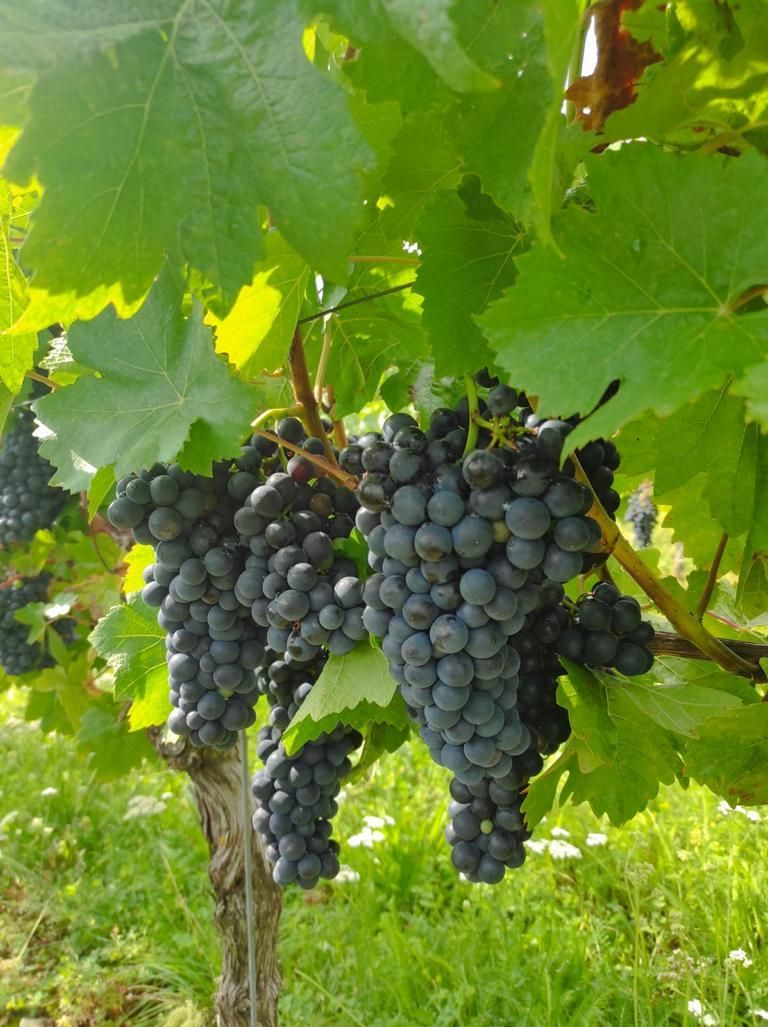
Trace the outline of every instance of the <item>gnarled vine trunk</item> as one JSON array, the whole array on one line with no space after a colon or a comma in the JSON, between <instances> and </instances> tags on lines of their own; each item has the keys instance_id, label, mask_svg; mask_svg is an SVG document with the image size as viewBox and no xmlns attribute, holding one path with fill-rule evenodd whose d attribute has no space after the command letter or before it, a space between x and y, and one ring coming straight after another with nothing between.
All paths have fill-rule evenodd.
<instances>
[{"instance_id":1,"label":"gnarled vine trunk","mask_svg":"<svg viewBox=\"0 0 768 1027\"><path fill-rule=\"evenodd\" d=\"M188 774L192 782L202 828L210 851L209 874L215 897L214 920L221 940L222 966L215 1001L218 1027L251 1027L248 964L248 937L246 920L243 795L239 746L222 753L205 749L196 749L181 740L173 744L163 740L159 732L152 732L151 737L156 750L171 768ZM281 904L281 894L270 873L256 831L248 831L252 852L252 875L254 899L254 931L256 946L257 1020L259 1027L277 1027L280 978L277 959L277 943Z\"/></svg>"}]
</instances>

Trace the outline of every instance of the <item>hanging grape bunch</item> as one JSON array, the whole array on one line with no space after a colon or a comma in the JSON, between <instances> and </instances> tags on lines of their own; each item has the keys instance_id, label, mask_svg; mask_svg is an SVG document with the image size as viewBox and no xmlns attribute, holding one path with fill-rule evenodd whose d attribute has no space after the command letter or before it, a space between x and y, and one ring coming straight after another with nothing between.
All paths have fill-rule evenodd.
<instances>
[{"instance_id":1,"label":"hanging grape bunch","mask_svg":"<svg viewBox=\"0 0 768 1027\"><path fill-rule=\"evenodd\" d=\"M54 665L54 661L48 652L44 643L28 641L30 627L16 619L16 613L31 603L45 602L48 598L48 587L51 579L49 574L42 574L32 577L10 580L0 587L0 665L7 674L15 676ZM51 622L51 626L65 643L72 642L75 632L75 624L73 619L65 617Z\"/></svg>"},{"instance_id":2,"label":"hanging grape bunch","mask_svg":"<svg viewBox=\"0 0 768 1027\"><path fill-rule=\"evenodd\" d=\"M556 703L557 676L563 672L555 651L558 637L570 624L563 584L577 577L597 554L601 531L587 514L592 504L592 491L576 479L573 460L559 465L564 442L577 420L538 419L515 390L481 373L477 382L490 390L472 412L466 399L453 410L435 410L426 433L406 413L391 416L380 434L369 433L341 453L340 464L351 473L365 472L358 491L362 506L356 522L368 542L372 575L366 580L364 623L379 638L407 707L435 761L455 774L448 839L454 864L472 880L494 883L523 861L526 831L519 813L521 790L542 767L541 753L553 752L569 735L568 715ZM584 449L587 476L610 514L616 513L619 497L611 488L619 457L611 442L598 442Z\"/></svg>"},{"instance_id":3,"label":"hanging grape bunch","mask_svg":"<svg viewBox=\"0 0 768 1027\"><path fill-rule=\"evenodd\" d=\"M339 871L338 844L331 836L331 822L337 811L336 799L343 779L351 769L349 756L363 741L358 732L340 726L304 745L294 755L288 756L281 741L284 730L310 693L327 657L321 650L308 664L296 665L270 651L257 675L260 692L266 696L270 706L269 724L260 729L256 753L266 766L254 776L252 791L258 805L252 821L264 840L266 857L272 865L275 882L284 886L295 881L303 889L314 887L321 878L334 878Z\"/></svg>"},{"instance_id":4,"label":"hanging grape bunch","mask_svg":"<svg viewBox=\"0 0 768 1027\"><path fill-rule=\"evenodd\" d=\"M50 528L66 503L67 493L58 487L52 487L48 483L53 474L53 467L39 452L39 439L34 436L35 418L30 409L20 409L17 413L11 429L4 437L0 449L0 548L28 542L38 530Z\"/></svg>"}]
</instances>

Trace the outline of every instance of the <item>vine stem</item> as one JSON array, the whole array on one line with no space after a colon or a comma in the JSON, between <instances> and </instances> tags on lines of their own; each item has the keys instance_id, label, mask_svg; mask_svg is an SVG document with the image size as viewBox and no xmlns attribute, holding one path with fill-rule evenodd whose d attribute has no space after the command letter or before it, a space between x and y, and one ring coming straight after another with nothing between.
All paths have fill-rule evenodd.
<instances>
[{"instance_id":1,"label":"vine stem","mask_svg":"<svg viewBox=\"0 0 768 1027\"><path fill-rule=\"evenodd\" d=\"M470 375L464 375L464 381L467 394L469 418L467 439L464 450L464 457L475 449L477 443L478 431L479 404L477 388L474 378Z\"/></svg>"},{"instance_id":2,"label":"vine stem","mask_svg":"<svg viewBox=\"0 0 768 1027\"><path fill-rule=\"evenodd\" d=\"M325 470L328 475L335 478L346 487L353 490L357 485L357 479L340 468L336 463L332 464L323 457L281 438L274 433L257 427L253 433L273 442L279 446L289 450L296 455L304 456L313 463Z\"/></svg>"},{"instance_id":3,"label":"vine stem","mask_svg":"<svg viewBox=\"0 0 768 1027\"><path fill-rule=\"evenodd\" d=\"M724 552L728 542L729 537L727 533L723 533L719 541L714 555L712 561L705 586L697 608L697 615L700 621L706 612L717 582L718 573Z\"/></svg>"},{"instance_id":4,"label":"vine stem","mask_svg":"<svg viewBox=\"0 0 768 1027\"><path fill-rule=\"evenodd\" d=\"M258 1027L258 1008L255 936L254 895L253 886L253 857L251 833L253 831L251 803L251 788L248 755L248 740L246 729L240 731L240 741L243 831L243 851L245 886L245 909L246 915L248 976L249 992L249 1013L250 1027Z\"/></svg>"},{"instance_id":5,"label":"vine stem","mask_svg":"<svg viewBox=\"0 0 768 1027\"><path fill-rule=\"evenodd\" d=\"M704 660L709 658L693 643L672 632L656 631L654 639L646 647L655 655L667 655L690 659ZM723 644L734 653L742 657L750 663L755 663L762 658L768 658L768 644L729 640L724 640ZM764 680L759 667L755 666L754 671L755 677L759 680Z\"/></svg>"},{"instance_id":6,"label":"vine stem","mask_svg":"<svg viewBox=\"0 0 768 1027\"><path fill-rule=\"evenodd\" d=\"M322 402L322 395L328 363L329 361L332 342L332 335L329 321L324 325L322 340L322 346L315 378L315 385L314 394L318 403Z\"/></svg>"},{"instance_id":7,"label":"vine stem","mask_svg":"<svg viewBox=\"0 0 768 1027\"><path fill-rule=\"evenodd\" d=\"M753 679L758 672L755 666L735 653L716 637L711 635L693 612L683 607L664 586L658 577L642 560L623 536L616 523L610 518L596 495L577 457L570 454L577 478L590 489L593 499L593 505L589 512L602 531L604 548L618 561L661 611L680 635L694 645L708 658L729 672Z\"/></svg>"},{"instance_id":8,"label":"vine stem","mask_svg":"<svg viewBox=\"0 0 768 1027\"><path fill-rule=\"evenodd\" d=\"M324 429L315 395L310 381L300 327L297 323L290 348L289 361L293 389L296 401L302 408L302 418L310 435L322 439L327 460L333 469L339 467Z\"/></svg>"}]
</instances>

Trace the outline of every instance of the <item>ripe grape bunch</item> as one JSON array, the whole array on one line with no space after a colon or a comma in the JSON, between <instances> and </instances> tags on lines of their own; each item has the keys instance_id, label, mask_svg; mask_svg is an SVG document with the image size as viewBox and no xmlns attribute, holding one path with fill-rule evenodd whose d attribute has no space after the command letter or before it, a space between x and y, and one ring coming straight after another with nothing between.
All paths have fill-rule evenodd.
<instances>
[{"instance_id":1,"label":"ripe grape bunch","mask_svg":"<svg viewBox=\"0 0 768 1027\"><path fill-rule=\"evenodd\" d=\"M653 663L653 656L647 647L654 637L654 630L650 623L643 620L639 603L633 597L621 594L615 586L607 582L600 582L591 593L581 596L572 607L570 625L558 635L557 651L567 659L592 667L613 668L626 676L641 675L650 670Z\"/></svg>"},{"instance_id":2,"label":"ripe grape bunch","mask_svg":"<svg viewBox=\"0 0 768 1027\"><path fill-rule=\"evenodd\" d=\"M251 491L245 503L235 514L235 526L250 551L250 572L237 583L242 596L251 600L253 620L267 631L267 643L276 653L287 653L303 663L315 658L325 646L332 654L344 655L368 635L362 620L363 606L361 585L355 563L336 552L333 542L347 538L352 530L358 503L352 491L323 476L323 468L313 464L310 457L299 455L288 460L286 472L276 472ZM300 420L287 416L278 424L278 436L309 452L322 456L322 440L306 436Z\"/></svg>"},{"instance_id":3,"label":"ripe grape bunch","mask_svg":"<svg viewBox=\"0 0 768 1027\"><path fill-rule=\"evenodd\" d=\"M519 814L520 791L542 767L541 752L552 752L569 734L568 718L555 702L557 674L562 672L553 645L569 618L563 608L564 584L581 573L600 540L600 530L587 514L593 501L589 488L574 479L573 461L559 462L572 422L537 419L514 389L478 375L478 382L491 390L479 405L480 428L475 445L465 456L470 427L468 402L434 412L426 433L406 414L395 414L385 422L381 436L370 432L340 454L341 466L354 473L365 472L358 491L363 508L356 520L368 543L373 574L364 585L364 624L378 637L409 711L435 760L455 774L454 802L479 808L466 814L452 806L454 825L448 833L454 864L472 880L494 883L523 861L526 832ZM618 456L610 443L595 443L587 454L587 463L610 513L619 505L611 487Z\"/></svg>"},{"instance_id":4,"label":"ripe grape bunch","mask_svg":"<svg viewBox=\"0 0 768 1027\"><path fill-rule=\"evenodd\" d=\"M257 804L252 823L264 839L266 857L272 865L274 879L282 887L294 882L304 889L313 888L321 878L333 878L339 873L338 844L332 837L332 820L337 811L336 799L343 779L351 769L350 755L363 742L359 732L340 726L304 745L292 756L287 755L281 738L290 721L309 694L323 667L327 655L320 650L309 663L295 664L289 655L282 659L279 653L268 652L257 678L260 692L266 695L270 706L269 724L260 729L256 752L266 767L255 775L252 788Z\"/></svg>"},{"instance_id":5,"label":"ripe grape bunch","mask_svg":"<svg viewBox=\"0 0 768 1027\"><path fill-rule=\"evenodd\" d=\"M626 511L626 519L632 524L635 543L640 549L652 545L652 536L657 520L657 509L652 500L652 493L653 485L649 482L643 482L629 498Z\"/></svg>"},{"instance_id":6,"label":"ripe grape bunch","mask_svg":"<svg viewBox=\"0 0 768 1027\"><path fill-rule=\"evenodd\" d=\"M28 641L29 626L16 619L16 613L31 603L46 602L51 575L45 574L10 581L0 587L0 665L7 674L14 676L55 665L44 644ZM52 622L51 626L66 644L74 639L74 622L71 618L65 617Z\"/></svg>"},{"instance_id":7,"label":"ripe grape bunch","mask_svg":"<svg viewBox=\"0 0 768 1027\"><path fill-rule=\"evenodd\" d=\"M17 414L15 424L4 438L0 452L0 548L30 541L37 530L50 528L66 503L67 495L62 489L48 485L54 468L39 452L39 440L34 436L35 418L29 409L21 409Z\"/></svg>"},{"instance_id":8,"label":"ripe grape bunch","mask_svg":"<svg viewBox=\"0 0 768 1027\"><path fill-rule=\"evenodd\" d=\"M108 517L117 528L132 530L135 541L154 545L155 563L146 568L142 599L157 610L157 621L166 632L166 658L169 672L171 712L167 722L172 732L189 737L193 745L226 748L234 744L239 730L255 722L253 708L259 696L255 673L264 655L263 631L251 620L251 604L238 588L238 581L252 570L246 551L240 544L234 524L234 513L246 489L258 480L255 475L223 462L215 466L212 478L194 475L176 466L155 465L152 469L119 480L116 499L109 506ZM239 459L257 463L257 456L250 452Z\"/></svg>"}]
</instances>

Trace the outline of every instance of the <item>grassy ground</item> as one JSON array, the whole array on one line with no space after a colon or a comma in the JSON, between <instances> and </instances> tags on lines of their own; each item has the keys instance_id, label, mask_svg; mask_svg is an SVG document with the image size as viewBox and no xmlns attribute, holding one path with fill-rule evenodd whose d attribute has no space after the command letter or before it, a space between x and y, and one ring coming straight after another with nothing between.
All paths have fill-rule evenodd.
<instances>
[{"instance_id":1,"label":"grassy ground","mask_svg":"<svg viewBox=\"0 0 768 1027\"><path fill-rule=\"evenodd\" d=\"M582 809L568 810L542 824L525 867L494 888L470 886L454 877L442 839L445 798L444 776L414 747L386 760L371 781L347 789L337 825L348 871L322 893L288 895L281 944L284 983L281 1020L286 1027L560 1027L564 1025L760 1025L768 1016L768 813L722 812L713 796L698 789L664 792L648 812L623 830L611 829ZM217 960L202 842L184 780L154 765L109 785L97 785L63 738L45 738L4 711L0 736L0 1026L15 1027L23 1016L50 1016L59 1027L126 1026L201 1027L207 1023Z\"/></svg>"}]
</instances>

